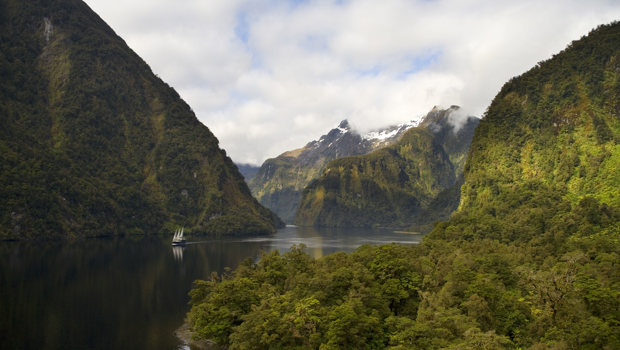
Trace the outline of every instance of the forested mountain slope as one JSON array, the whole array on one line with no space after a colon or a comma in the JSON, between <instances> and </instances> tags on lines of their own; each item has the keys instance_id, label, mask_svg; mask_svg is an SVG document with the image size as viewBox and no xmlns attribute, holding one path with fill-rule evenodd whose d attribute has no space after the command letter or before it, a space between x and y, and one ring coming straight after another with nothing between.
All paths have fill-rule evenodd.
<instances>
[{"instance_id":1,"label":"forested mountain slope","mask_svg":"<svg viewBox=\"0 0 620 350\"><path fill-rule=\"evenodd\" d=\"M271 212L258 204L232 162L218 146L218 141L174 90L154 75L150 68L81 0L2 0L0 4L0 199L0 238L11 239L171 232L176 226L184 226L190 231L215 234L272 232L279 221Z\"/></svg>"},{"instance_id":2,"label":"forested mountain slope","mask_svg":"<svg viewBox=\"0 0 620 350\"><path fill-rule=\"evenodd\" d=\"M457 207L459 200L459 189L462 182L462 171L471 140L479 119L464 115L458 106L443 110L436 108L429 112L420 125L409 130L394 144L365 155L340 158L328 163L320 177L308 185L304 190L295 221L297 225L310 226L364 227L381 226L420 229L436 220L445 219ZM454 120L458 114L459 124Z\"/></svg>"},{"instance_id":3,"label":"forested mountain slope","mask_svg":"<svg viewBox=\"0 0 620 350\"><path fill-rule=\"evenodd\" d=\"M616 24L596 30L587 38L574 42L565 50L548 61L541 63L523 75L506 83L491 104L476 132L465 171L465 178L459 212L441 231L447 234L456 231L469 237L497 238L504 241L558 239L558 234L567 237L573 233L583 233L568 220L567 215L585 216L583 210L592 210L602 217L593 220L606 222L608 215L620 208L620 61L618 45L619 30ZM477 220L478 225L470 225L464 221Z\"/></svg>"},{"instance_id":4,"label":"forested mountain slope","mask_svg":"<svg viewBox=\"0 0 620 350\"><path fill-rule=\"evenodd\" d=\"M230 347L328 349L345 348L400 349L619 349L620 341L620 153L620 22L598 27L554 57L506 83L491 104L476 131L465 168L465 177L459 209L448 221L437 225L420 245L363 246L351 254L334 254L315 260L297 248L286 254L271 253L256 263L249 261L232 274L197 283L192 293L192 309L188 315L196 334Z\"/></svg>"},{"instance_id":5,"label":"forested mountain slope","mask_svg":"<svg viewBox=\"0 0 620 350\"><path fill-rule=\"evenodd\" d=\"M260 168L261 167L250 164L238 163L237 163L234 165L236 165L240 173L243 175L246 182L250 181L256 174Z\"/></svg>"},{"instance_id":6,"label":"forested mountain slope","mask_svg":"<svg viewBox=\"0 0 620 350\"><path fill-rule=\"evenodd\" d=\"M398 140L404 132L416 124L416 122L411 122L374 131L363 135L352 129L347 120L343 120L338 126L316 140L309 142L302 148L286 152L274 158L268 159L262 164L258 172L249 182L249 186L252 192L261 203L275 212L287 223L293 223L299 205L303 189L313 180L319 177L328 162L335 159L348 156L366 154L375 150L392 144Z\"/></svg>"}]
</instances>

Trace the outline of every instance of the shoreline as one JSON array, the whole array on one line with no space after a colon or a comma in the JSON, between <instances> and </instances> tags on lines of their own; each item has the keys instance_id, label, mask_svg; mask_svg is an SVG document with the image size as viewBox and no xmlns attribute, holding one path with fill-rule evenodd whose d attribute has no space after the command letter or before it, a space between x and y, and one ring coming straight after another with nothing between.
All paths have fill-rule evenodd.
<instances>
[{"instance_id":1,"label":"shoreline","mask_svg":"<svg viewBox=\"0 0 620 350\"><path fill-rule=\"evenodd\" d=\"M220 347L214 343L208 340L194 340L192 336L193 334L189 324L185 321L179 328L175 330L174 335L192 350L220 350L225 349Z\"/></svg>"}]
</instances>

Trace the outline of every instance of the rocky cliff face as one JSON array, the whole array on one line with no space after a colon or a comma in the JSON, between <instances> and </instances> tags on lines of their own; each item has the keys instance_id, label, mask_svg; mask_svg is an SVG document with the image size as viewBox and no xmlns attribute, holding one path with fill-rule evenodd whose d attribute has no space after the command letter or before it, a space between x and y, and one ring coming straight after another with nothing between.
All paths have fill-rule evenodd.
<instances>
[{"instance_id":1,"label":"rocky cliff face","mask_svg":"<svg viewBox=\"0 0 620 350\"><path fill-rule=\"evenodd\" d=\"M174 90L154 75L150 69L86 4L78 0L26 1L9 0L0 2L0 200L0 237L12 239L171 232L175 226L185 226L187 231L217 234L272 232L279 222L276 216L253 199L245 182L212 133L198 121L191 109Z\"/></svg>"},{"instance_id":2,"label":"rocky cliff face","mask_svg":"<svg viewBox=\"0 0 620 350\"><path fill-rule=\"evenodd\" d=\"M464 162L473 134L479 119L465 115L456 105L444 110L435 107L418 126L407 131L398 142L366 155L341 158L328 163L322 174L305 188L296 217L295 223L301 225L355 227L390 226L388 227L422 229L433 221L446 218L457 206Z\"/></svg>"},{"instance_id":3,"label":"rocky cliff face","mask_svg":"<svg viewBox=\"0 0 620 350\"><path fill-rule=\"evenodd\" d=\"M302 148L284 153L275 158L266 160L257 173L249 182L250 190L261 203L275 212L286 222L292 223L294 219L301 197L301 193L305 186L318 177L328 162L334 159L348 156L365 154L394 143L403 135L405 131L417 124L416 121L370 132L363 135L352 129L347 120L344 120L335 128L315 141L310 142Z\"/></svg>"}]
</instances>

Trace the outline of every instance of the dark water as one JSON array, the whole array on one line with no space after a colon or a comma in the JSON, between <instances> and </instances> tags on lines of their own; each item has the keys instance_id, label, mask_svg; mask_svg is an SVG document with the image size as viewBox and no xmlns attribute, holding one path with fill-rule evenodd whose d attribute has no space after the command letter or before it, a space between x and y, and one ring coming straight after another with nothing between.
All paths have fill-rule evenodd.
<instances>
[{"instance_id":1,"label":"dark water","mask_svg":"<svg viewBox=\"0 0 620 350\"><path fill-rule=\"evenodd\" d=\"M234 268L246 258L258 259L261 251L279 250L284 253L292 244L305 244L307 253L318 257L337 251L351 252L362 244L380 244L392 242L417 243L421 236L395 233L388 231L348 230L322 230L288 227L271 236L256 238L209 239L189 236L187 246L183 248L171 248L170 238L150 237L82 240L69 242L0 242L0 349L180 349L187 348L173 334L181 324L188 309L188 293L195 279L207 279L212 271L221 272L227 267Z\"/></svg>"}]
</instances>

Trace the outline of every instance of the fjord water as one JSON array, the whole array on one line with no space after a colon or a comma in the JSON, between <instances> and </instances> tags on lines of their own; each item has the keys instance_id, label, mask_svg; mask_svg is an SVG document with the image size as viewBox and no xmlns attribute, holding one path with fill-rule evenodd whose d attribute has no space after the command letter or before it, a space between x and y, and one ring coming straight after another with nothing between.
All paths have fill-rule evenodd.
<instances>
[{"instance_id":1,"label":"fjord water","mask_svg":"<svg viewBox=\"0 0 620 350\"><path fill-rule=\"evenodd\" d=\"M419 243L420 235L400 234L385 230L350 229L346 230L287 227L270 236L221 238L189 237L187 247L171 247L170 237L141 237L35 242L0 242L0 349L177 349L186 347L173 333L181 325L188 309L188 293L195 279L208 279L213 271L220 273L226 268L235 268L246 258L258 260L262 251L278 250L283 253L293 245L305 244L308 254L317 257L338 251L351 252L362 244L406 243Z\"/></svg>"}]
</instances>

